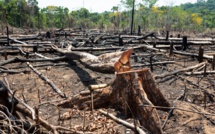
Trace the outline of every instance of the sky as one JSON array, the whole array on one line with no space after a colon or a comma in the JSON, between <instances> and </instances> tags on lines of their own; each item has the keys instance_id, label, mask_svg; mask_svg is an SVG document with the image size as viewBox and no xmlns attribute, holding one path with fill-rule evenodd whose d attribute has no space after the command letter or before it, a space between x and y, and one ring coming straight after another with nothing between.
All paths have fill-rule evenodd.
<instances>
[{"instance_id":1,"label":"sky","mask_svg":"<svg viewBox=\"0 0 215 134\"><path fill-rule=\"evenodd\" d=\"M83 7L88 9L91 12L96 12L111 11L111 9L113 6L117 6L120 5L120 1L122 0L36 0L38 1L38 5L40 8L44 8L51 5L55 6L59 6L66 7L71 11L73 10L77 10ZM197 1L195 0L157 0L159 1L155 4L159 6L165 5L170 6L172 6L179 5L183 3L188 3L186 2L194 3ZM139 1L141 0L137 0L135 1Z\"/></svg>"}]
</instances>

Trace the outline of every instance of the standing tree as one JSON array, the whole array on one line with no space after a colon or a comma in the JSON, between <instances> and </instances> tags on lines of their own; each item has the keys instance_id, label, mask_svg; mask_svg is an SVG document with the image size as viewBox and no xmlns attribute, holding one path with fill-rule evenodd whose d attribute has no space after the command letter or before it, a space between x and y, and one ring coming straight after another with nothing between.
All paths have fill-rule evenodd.
<instances>
[{"instance_id":1,"label":"standing tree","mask_svg":"<svg viewBox=\"0 0 215 134\"><path fill-rule=\"evenodd\" d=\"M46 26L48 26L50 28L54 27L55 25L54 26L55 22L54 24L55 12L55 8L57 7L53 6L47 6L47 7L42 9L41 11L44 15L45 13L46 18L45 16L46 22Z\"/></svg>"},{"instance_id":2,"label":"standing tree","mask_svg":"<svg viewBox=\"0 0 215 134\"><path fill-rule=\"evenodd\" d=\"M113 11L113 19L114 27L117 27L119 30L119 7L117 6L113 6L111 10Z\"/></svg>"},{"instance_id":3,"label":"standing tree","mask_svg":"<svg viewBox=\"0 0 215 134\"><path fill-rule=\"evenodd\" d=\"M90 13L88 9L84 8L82 8L77 11L78 15L78 19L79 21L78 22L80 26L80 27L85 28L89 27L90 25L90 21L89 16L90 18Z\"/></svg>"},{"instance_id":4,"label":"standing tree","mask_svg":"<svg viewBox=\"0 0 215 134\"><path fill-rule=\"evenodd\" d=\"M144 2L148 5L149 8L151 8L155 5L158 0L141 0Z\"/></svg>"},{"instance_id":5,"label":"standing tree","mask_svg":"<svg viewBox=\"0 0 215 134\"><path fill-rule=\"evenodd\" d=\"M135 0L133 0L132 10L132 14L131 25L131 29L130 33L132 36L133 32L133 28L134 22L134 18L135 4Z\"/></svg>"},{"instance_id":6,"label":"standing tree","mask_svg":"<svg viewBox=\"0 0 215 134\"><path fill-rule=\"evenodd\" d=\"M6 16L5 10L6 12L5 2L4 1L0 1L0 7L1 11L0 9L1 24L1 28L2 30L1 29L3 35L4 32L4 26L6 21L6 17L5 14Z\"/></svg>"},{"instance_id":7,"label":"standing tree","mask_svg":"<svg viewBox=\"0 0 215 134\"><path fill-rule=\"evenodd\" d=\"M29 11L29 23L31 24L28 24L32 26L30 27L35 27L34 15L35 15L36 10L38 10L38 6L37 8L38 4L38 1L36 0L28 0L27 3L28 3Z\"/></svg>"},{"instance_id":8,"label":"standing tree","mask_svg":"<svg viewBox=\"0 0 215 134\"><path fill-rule=\"evenodd\" d=\"M55 17L54 22L56 27L60 28L64 28L66 25L68 20L69 10L68 8L58 7L56 7L55 10Z\"/></svg>"}]
</instances>

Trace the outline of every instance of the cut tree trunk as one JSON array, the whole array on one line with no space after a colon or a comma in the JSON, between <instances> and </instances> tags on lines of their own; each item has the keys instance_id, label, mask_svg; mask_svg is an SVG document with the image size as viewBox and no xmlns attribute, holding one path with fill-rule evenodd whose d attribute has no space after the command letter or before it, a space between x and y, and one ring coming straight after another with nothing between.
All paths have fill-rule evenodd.
<instances>
[{"instance_id":1,"label":"cut tree trunk","mask_svg":"<svg viewBox=\"0 0 215 134\"><path fill-rule=\"evenodd\" d=\"M169 106L169 104L166 99L165 100L159 89L156 87L155 82L153 78L149 69L144 69L140 70L136 70L125 72L119 73L117 74L116 83L114 87L113 88L112 97L109 98L113 101L112 103L118 99L118 95L114 92L120 92L118 93L122 98L122 105L129 109L123 109L126 110L132 109L130 111L134 117L134 118L139 120L141 125L142 125L146 128L152 133L157 133L155 134L162 133L162 132L160 124L160 120L156 109L149 107L142 107L139 105L165 106Z\"/></svg>"},{"instance_id":2,"label":"cut tree trunk","mask_svg":"<svg viewBox=\"0 0 215 134\"><path fill-rule=\"evenodd\" d=\"M148 105L153 106L160 106L169 107L170 105L168 101L164 97L161 92L157 87L154 79L149 69L147 68L139 70L132 70L130 67L129 60L132 50L124 51L118 62L115 62L116 78L110 86L103 88L101 92L94 92L93 99L94 97L93 103L95 108L107 107L111 106L117 107L124 111L126 117L131 113L132 117L138 120L142 126L146 128L149 132L158 134L162 133L162 131L159 117L156 109L151 107L147 107ZM58 104L58 106L67 107L76 106L80 109L90 109L91 104L92 104L91 100L91 96L88 94L79 94L65 101Z\"/></svg>"}]
</instances>

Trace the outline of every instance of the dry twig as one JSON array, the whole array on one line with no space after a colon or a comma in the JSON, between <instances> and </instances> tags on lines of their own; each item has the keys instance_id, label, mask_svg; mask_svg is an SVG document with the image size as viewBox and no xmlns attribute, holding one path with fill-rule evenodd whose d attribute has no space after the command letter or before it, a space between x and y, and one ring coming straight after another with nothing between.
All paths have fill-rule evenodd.
<instances>
[{"instance_id":1,"label":"dry twig","mask_svg":"<svg viewBox=\"0 0 215 134\"><path fill-rule=\"evenodd\" d=\"M140 128L123 120L118 118L111 114L100 109L99 112L100 112L105 115L109 117L115 121L124 125L127 127L128 127L134 130L138 130L136 131L140 134L146 134L146 132L145 132Z\"/></svg>"},{"instance_id":2,"label":"dry twig","mask_svg":"<svg viewBox=\"0 0 215 134\"><path fill-rule=\"evenodd\" d=\"M39 77L45 81L52 87L55 92L59 94L62 98L66 98L66 95L61 91L60 90L52 81L47 78L41 73L36 69L28 62L27 63L27 64Z\"/></svg>"}]
</instances>

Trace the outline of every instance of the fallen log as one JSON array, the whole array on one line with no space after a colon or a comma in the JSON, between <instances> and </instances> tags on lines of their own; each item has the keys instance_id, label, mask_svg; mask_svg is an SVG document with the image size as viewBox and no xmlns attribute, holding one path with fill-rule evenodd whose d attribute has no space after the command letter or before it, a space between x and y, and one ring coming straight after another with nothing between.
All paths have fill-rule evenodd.
<instances>
[{"instance_id":1,"label":"fallen log","mask_svg":"<svg viewBox=\"0 0 215 134\"><path fill-rule=\"evenodd\" d=\"M47 44L43 43L45 44L39 44L34 43L30 44L26 44L28 45L24 44L12 44L9 46L16 47L23 47L21 48L25 47L29 47L27 48L32 47L44 48L46 46L51 46L51 44Z\"/></svg>"},{"instance_id":2,"label":"fallen log","mask_svg":"<svg viewBox=\"0 0 215 134\"><path fill-rule=\"evenodd\" d=\"M0 66L2 66L10 63L21 62L38 62L49 61L53 62L57 61L61 61L66 60L66 58L64 55L63 57L59 57L47 59L42 58L40 59L26 59L18 57L13 58L0 62Z\"/></svg>"},{"instance_id":3,"label":"fallen log","mask_svg":"<svg viewBox=\"0 0 215 134\"><path fill-rule=\"evenodd\" d=\"M215 41L215 39L211 38L188 38L188 41ZM182 41L183 38L169 38L169 40L176 41ZM163 37L159 37L159 39L165 40L165 38Z\"/></svg>"},{"instance_id":4,"label":"fallen log","mask_svg":"<svg viewBox=\"0 0 215 134\"><path fill-rule=\"evenodd\" d=\"M164 78L168 76L174 75L188 71L201 67L206 65L204 64L208 64L206 62L202 62L202 63L192 66L185 68L175 71L172 72L159 75L155 75L155 77L154 75L155 79L162 78Z\"/></svg>"},{"instance_id":5,"label":"fallen log","mask_svg":"<svg viewBox=\"0 0 215 134\"><path fill-rule=\"evenodd\" d=\"M207 74L205 75L211 74L215 74L215 71L201 71L197 72L187 72L184 74L189 75L204 75Z\"/></svg>"},{"instance_id":6,"label":"fallen log","mask_svg":"<svg viewBox=\"0 0 215 134\"><path fill-rule=\"evenodd\" d=\"M107 50L105 51L112 50L118 50L122 48L123 47L105 47L99 48L87 47L83 47L81 48L72 48L71 51L102 51Z\"/></svg>"},{"instance_id":7,"label":"fallen log","mask_svg":"<svg viewBox=\"0 0 215 134\"><path fill-rule=\"evenodd\" d=\"M96 56L89 53L83 52L71 51L63 49L61 49L56 46L52 46L52 47L54 50L63 54L69 59L75 60L79 60L84 66L90 69L98 72L107 73L114 73L114 64L119 58L122 53L122 51L110 53L103 54L99 56Z\"/></svg>"},{"instance_id":8,"label":"fallen log","mask_svg":"<svg viewBox=\"0 0 215 134\"><path fill-rule=\"evenodd\" d=\"M27 73L31 71L28 70L19 70L21 71L17 70L5 69L1 69L0 67L0 73L5 73L12 74L23 73Z\"/></svg>"},{"instance_id":9,"label":"fallen log","mask_svg":"<svg viewBox=\"0 0 215 134\"><path fill-rule=\"evenodd\" d=\"M173 53L187 56L199 57L199 55L195 53L191 53L178 51L173 51ZM203 58L208 59L213 59L213 56L210 56L205 54L204 53Z\"/></svg>"},{"instance_id":10,"label":"fallen log","mask_svg":"<svg viewBox=\"0 0 215 134\"><path fill-rule=\"evenodd\" d=\"M160 65L173 64L176 62L174 61L163 61L161 62L156 62L152 63L153 66L154 65ZM132 65L132 67L137 67L146 66L150 66L151 64L149 63L145 63L147 64L142 64Z\"/></svg>"},{"instance_id":11,"label":"fallen log","mask_svg":"<svg viewBox=\"0 0 215 134\"><path fill-rule=\"evenodd\" d=\"M27 43L23 42L20 40L14 39L9 37L9 39L13 41L14 42L19 43L25 45L29 45Z\"/></svg>"},{"instance_id":12,"label":"fallen log","mask_svg":"<svg viewBox=\"0 0 215 134\"><path fill-rule=\"evenodd\" d=\"M188 41L213 41L211 42L215 41L215 39L211 38L188 38ZM140 36L128 35L121 35L122 38L133 38L138 39L138 38L140 39L145 36ZM154 33L150 33L146 35L147 36L148 35L152 37L154 37L160 40L166 40L166 37L158 37L153 34ZM169 38L169 40L174 41L182 41L183 38Z\"/></svg>"},{"instance_id":13,"label":"fallen log","mask_svg":"<svg viewBox=\"0 0 215 134\"><path fill-rule=\"evenodd\" d=\"M11 48L6 48L1 50L0 53L0 54L4 54L5 53L9 55L16 55L21 53L20 50L21 49L17 47L13 47ZM38 51L36 52L41 53L52 53L55 51L51 51L53 50L49 47L47 47L43 48L45 47L38 49ZM33 54L33 49L27 52L31 53L32 52Z\"/></svg>"},{"instance_id":14,"label":"fallen log","mask_svg":"<svg viewBox=\"0 0 215 134\"><path fill-rule=\"evenodd\" d=\"M43 67L47 68L49 66L65 66L69 64L67 63L46 63L42 64L37 64L32 66L35 67ZM14 67L9 68L11 69L17 69L26 68L26 66L18 66Z\"/></svg>"},{"instance_id":15,"label":"fallen log","mask_svg":"<svg viewBox=\"0 0 215 134\"><path fill-rule=\"evenodd\" d=\"M190 45L211 45L214 43L210 42L200 42L188 41L187 44ZM157 40L153 41L151 41L145 40L150 44L154 44L154 43L162 45L161 44L165 45L170 44L172 43L169 41L155 41ZM180 41L178 42L173 42L174 45L180 45L184 42ZM133 42L135 42L134 40Z\"/></svg>"},{"instance_id":16,"label":"fallen log","mask_svg":"<svg viewBox=\"0 0 215 134\"><path fill-rule=\"evenodd\" d=\"M150 33L144 36L136 37L132 39L130 39L127 41L125 42L132 42L134 40L144 40L148 38L149 37L154 37L154 33L155 34L153 31L152 33Z\"/></svg>"}]
</instances>

